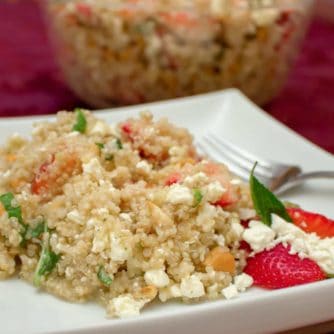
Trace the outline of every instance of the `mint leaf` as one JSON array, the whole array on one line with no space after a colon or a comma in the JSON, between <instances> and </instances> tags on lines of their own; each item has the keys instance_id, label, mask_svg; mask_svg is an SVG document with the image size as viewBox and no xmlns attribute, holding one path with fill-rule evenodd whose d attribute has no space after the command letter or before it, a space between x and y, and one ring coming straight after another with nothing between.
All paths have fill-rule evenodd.
<instances>
[{"instance_id":1,"label":"mint leaf","mask_svg":"<svg viewBox=\"0 0 334 334\"><path fill-rule=\"evenodd\" d=\"M334 274L330 274L328 273L326 275L328 280L329 279L333 279L334 278Z\"/></svg>"},{"instance_id":2,"label":"mint leaf","mask_svg":"<svg viewBox=\"0 0 334 334\"><path fill-rule=\"evenodd\" d=\"M98 278L104 285L109 286L112 284L112 279L108 275L103 267L104 266L100 266L97 275Z\"/></svg>"},{"instance_id":3,"label":"mint leaf","mask_svg":"<svg viewBox=\"0 0 334 334\"><path fill-rule=\"evenodd\" d=\"M194 199L195 200L194 207L197 207L201 202L203 198L203 195L200 189L193 189L193 193Z\"/></svg>"},{"instance_id":4,"label":"mint leaf","mask_svg":"<svg viewBox=\"0 0 334 334\"><path fill-rule=\"evenodd\" d=\"M76 118L76 122L74 125L72 129L73 131L77 131L81 133L85 133L87 126L87 121L85 116L82 110L78 108L76 110L75 108Z\"/></svg>"},{"instance_id":5,"label":"mint leaf","mask_svg":"<svg viewBox=\"0 0 334 334\"><path fill-rule=\"evenodd\" d=\"M292 221L283 203L268 189L254 176L254 171L257 165L255 164L251 173L250 178L250 187L251 195L253 202L254 208L264 224L270 226L271 226L272 220L271 215L275 214L279 216L283 219L289 222Z\"/></svg>"}]
</instances>

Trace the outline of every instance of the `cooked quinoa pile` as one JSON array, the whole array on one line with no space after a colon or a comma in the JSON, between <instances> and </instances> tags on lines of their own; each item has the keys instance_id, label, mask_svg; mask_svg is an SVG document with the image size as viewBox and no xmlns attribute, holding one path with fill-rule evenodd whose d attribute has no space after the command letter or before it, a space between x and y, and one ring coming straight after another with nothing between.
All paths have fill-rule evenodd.
<instances>
[{"instance_id":1,"label":"cooked quinoa pile","mask_svg":"<svg viewBox=\"0 0 334 334\"><path fill-rule=\"evenodd\" d=\"M289 69L295 57L309 17L311 1L262 0L64 0L46 0L50 23L59 53L59 61L68 82L72 88L81 98L98 107L107 107L114 104L136 104L141 102L159 100L202 93L232 87L237 87L253 100L261 104L267 102L275 96L284 83Z\"/></svg>"},{"instance_id":2,"label":"cooked quinoa pile","mask_svg":"<svg viewBox=\"0 0 334 334\"><path fill-rule=\"evenodd\" d=\"M239 221L252 207L248 187L231 175L225 166L203 159L197 154L188 131L170 124L167 119L153 121L151 113L145 112L135 119L130 119L116 126L110 125L84 110L74 112L59 112L55 122L35 124L31 139L27 140L14 134L0 151L0 279L6 279L17 275L39 288L71 302L97 301L105 307L109 316L120 317L135 315L147 304L156 299L163 302L176 298L189 302L228 297L236 287L242 292L252 283L241 274L246 260L243 251L238 250L243 228Z\"/></svg>"}]
</instances>

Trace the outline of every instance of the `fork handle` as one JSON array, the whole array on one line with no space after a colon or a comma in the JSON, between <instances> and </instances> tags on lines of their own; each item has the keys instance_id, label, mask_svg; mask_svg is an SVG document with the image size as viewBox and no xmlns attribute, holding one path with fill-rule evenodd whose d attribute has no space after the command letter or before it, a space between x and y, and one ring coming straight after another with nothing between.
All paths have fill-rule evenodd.
<instances>
[{"instance_id":1,"label":"fork handle","mask_svg":"<svg viewBox=\"0 0 334 334\"><path fill-rule=\"evenodd\" d=\"M296 180L300 180L302 182L309 179L330 179L334 178L334 171L315 171L317 172L302 173L296 176L295 178Z\"/></svg>"},{"instance_id":2,"label":"fork handle","mask_svg":"<svg viewBox=\"0 0 334 334\"><path fill-rule=\"evenodd\" d=\"M283 184L280 188L275 191L276 194L280 194L303 183L304 182L311 179L334 179L334 171L318 171L314 172L302 173L291 178L287 183Z\"/></svg>"}]
</instances>

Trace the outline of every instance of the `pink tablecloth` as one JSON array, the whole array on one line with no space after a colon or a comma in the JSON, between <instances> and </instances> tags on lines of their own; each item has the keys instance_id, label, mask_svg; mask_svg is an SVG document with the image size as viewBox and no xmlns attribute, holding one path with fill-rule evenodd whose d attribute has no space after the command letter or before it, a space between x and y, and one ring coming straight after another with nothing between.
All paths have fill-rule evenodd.
<instances>
[{"instance_id":1,"label":"pink tablecloth","mask_svg":"<svg viewBox=\"0 0 334 334\"><path fill-rule=\"evenodd\" d=\"M69 90L61 80L47 39L44 25L36 5L33 0L21 0L10 3L2 0L0 4L0 116L12 116L55 113L58 109L71 109L82 104ZM276 118L320 146L334 153L334 25L316 19L312 25L299 59L283 93L277 99L267 106L266 110Z\"/></svg>"}]
</instances>

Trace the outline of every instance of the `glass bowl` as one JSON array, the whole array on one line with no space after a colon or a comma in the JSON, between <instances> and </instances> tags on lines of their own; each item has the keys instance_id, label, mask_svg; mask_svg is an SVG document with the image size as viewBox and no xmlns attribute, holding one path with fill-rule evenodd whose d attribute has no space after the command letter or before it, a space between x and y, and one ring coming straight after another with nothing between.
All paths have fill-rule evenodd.
<instances>
[{"instance_id":1,"label":"glass bowl","mask_svg":"<svg viewBox=\"0 0 334 334\"><path fill-rule=\"evenodd\" d=\"M232 87L239 88L256 103L263 104L271 100L282 88L299 49L300 43L305 33L312 9L313 1L309 0L45 0L44 8L47 13L52 39L56 47L58 61L68 84L78 96L91 105L97 107L134 104L197 94Z\"/></svg>"}]
</instances>

